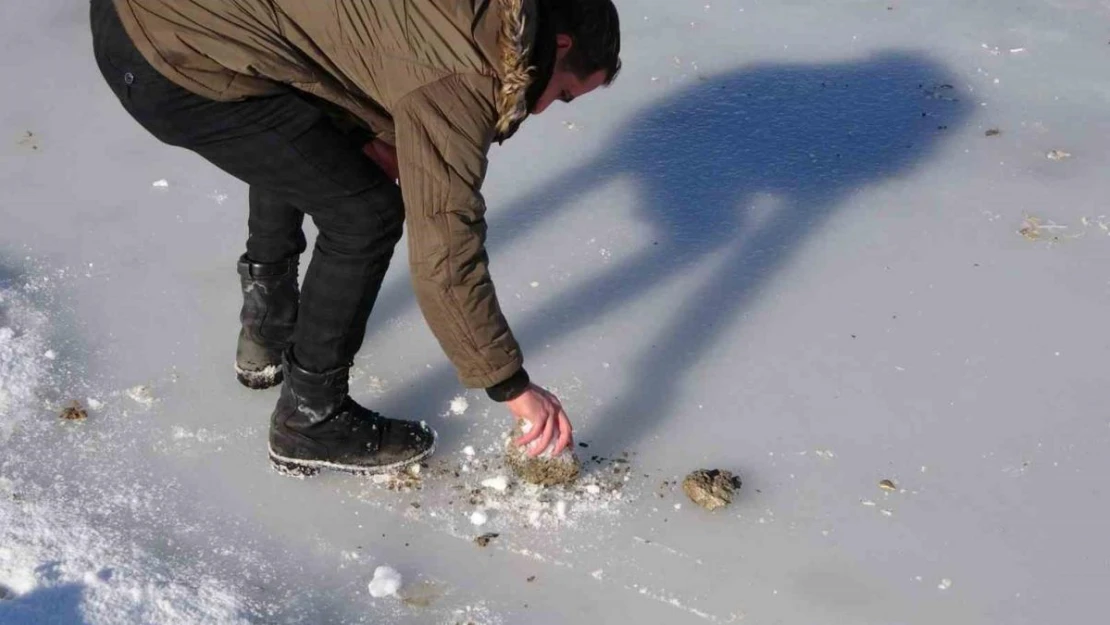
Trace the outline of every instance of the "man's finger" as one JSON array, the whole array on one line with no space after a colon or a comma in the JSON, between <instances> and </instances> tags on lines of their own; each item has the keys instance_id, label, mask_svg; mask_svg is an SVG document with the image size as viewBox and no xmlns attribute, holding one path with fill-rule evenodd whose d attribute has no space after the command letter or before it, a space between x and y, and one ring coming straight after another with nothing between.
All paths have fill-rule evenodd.
<instances>
[{"instance_id":1,"label":"man's finger","mask_svg":"<svg viewBox=\"0 0 1110 625\"><path fill-rule=\"evenodd\" d=\"M559 433L559 437L557 445L553 452L554 455L558 455L572 443L572 429L568 418L564 412L560 410L558 417Z\"/></svg>"},{"instance_id":2,"label":"man's finger","mask_svg":"<svg viewBox=\"0 0 1110 625\"><path fill-rule=\"evenodd\" d=\"M548 417L546 420L542 438L541 437L540 442L529 454L532 457L537 457L546 450L554 435L554 430L556 419L552 417Z\"/></svg>"},{"instance_id":3,"label":"man's finger","mask_svg":"<svg viewBox=\"0 0 1110 625\"><path fill-rule=\"evenodd\" d=\"M543 433L542 428L538 427L531 421L526 421L531 424L531 429L522 436L515 440L515 444L518 446L523 446L533 441Z\"/></svg>"}]
</instances>

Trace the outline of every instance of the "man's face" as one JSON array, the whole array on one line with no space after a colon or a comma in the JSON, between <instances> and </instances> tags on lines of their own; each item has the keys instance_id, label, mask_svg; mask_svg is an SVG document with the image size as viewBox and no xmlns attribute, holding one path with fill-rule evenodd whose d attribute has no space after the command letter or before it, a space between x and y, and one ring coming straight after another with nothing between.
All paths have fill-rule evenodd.
<instances>
[{"instance_id":1,"label":"man's face","mask_svg":"<svg viewBox=\"0 0 1110 625\"><path fill-rule=\"evenodd\" d=\"M572 39L564 34L557 34L557 43L555 68L546 88L537 101L531 112L537 115L544 112L551 104L557 100L569 102L594 90L605 82L606 74L601 69L583 80L567 69L564 59L572 44Z\"/></svg>"}]
</instances>

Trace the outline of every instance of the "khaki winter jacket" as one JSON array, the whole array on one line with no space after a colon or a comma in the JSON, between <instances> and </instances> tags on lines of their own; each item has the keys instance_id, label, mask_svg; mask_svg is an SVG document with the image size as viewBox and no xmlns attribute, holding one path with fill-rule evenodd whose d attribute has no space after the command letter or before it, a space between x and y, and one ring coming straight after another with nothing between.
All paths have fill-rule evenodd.
<instances>
[{"instance_id":1,"label":"khaki winter jacket","mask_svg":"<svg viewBox=\"0 0 1110 625\"><path fill-rule=\"evenodd\" d=\"M536 34L536 0L114 0L123 23L132 40L148 61L171 80L199 95L224 102L295 88L344 108L397 148L406 213L411 267L416 296L426 320L466 386L490 387L509 378L522 367L522 353L501 311L488 268L484 201L480 192L491 142L510 134L527 114L526 92L531 80L528 55Z\"/></svg>"}]
</instances>

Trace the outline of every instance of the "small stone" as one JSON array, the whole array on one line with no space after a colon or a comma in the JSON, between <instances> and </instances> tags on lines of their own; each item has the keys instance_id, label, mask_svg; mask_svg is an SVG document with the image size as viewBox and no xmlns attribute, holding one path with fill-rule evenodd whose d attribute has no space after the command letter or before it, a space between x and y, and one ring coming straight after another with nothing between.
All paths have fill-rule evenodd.
<instances>
[{"instance_id":1,"label":"small stone","mask_svg":"<svg viewBox=\"0 0 1110 625\"><path fill-rule=\"evenodd\" d=\"M60 418L73 421L82 420L87 418L87 411L82 407L78 401L74 400L71 404L63 409L60 414Z\"/></svg>"},{"instance_id":2,"label":"small stone","mask_svg":"<svg viewBox=\"0 0 1110 625\"><path fill-rule=\"evenodd\" d=\"M898 489L895 484L892 480L884 479L879 482L879 487L884 490L889 491L894 491Z\"/></svg>"},{"instance_id":3,"label":"small stone","mask_svg":"<svg viewBox=\"0 0 1110 625\"><path fill-rule=\"evenodd\" d=\"M527 577L526 581L530 583L535 581L536 577L537 576L534 575Z\"/></svg>"},{"instance_id":4,"label":"small stone","mask_svg":"<svg viewBox=\"0 0 1110 625\"><path fill-rule=\"evenodd\" d=\"M715 469L710 470L702 469L691 473L682 481L682 487L687 496L695 503L711 511L730 504L735 490L741 487L741 479L728 471Z\"/></svg>"},{"instance_id":5,"label":"small stone","mask_svg":"<svg viewBox=\"0 0 1110 625\"><path fill-rule=\"evenodd\" d=\"M494 539L499 537L499 533L487 533L477 537L474 542L480 547L484 547L488 546L490 542Z\"/></svg>"},{"instance_id":6,"label":"small stone","mask_svg":"<svg viewBox=\"0 0 1110 625\"><path fill-rule=\"evenodd\" d=\"M997 136L1001 134L1001 130L996 128L992 128L985 131L985 136L988 137Z\"/></svg>"}]
</instances>

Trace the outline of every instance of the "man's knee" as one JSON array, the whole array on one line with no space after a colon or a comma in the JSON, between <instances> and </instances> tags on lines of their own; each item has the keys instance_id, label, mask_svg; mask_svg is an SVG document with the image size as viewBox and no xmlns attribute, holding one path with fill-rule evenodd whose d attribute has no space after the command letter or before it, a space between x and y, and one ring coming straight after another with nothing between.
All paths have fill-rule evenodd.
<instances>
[{"instance_id":1,"label":"man's knee","mask_svg":"<svg viewBox=\"0 0 1110 625\"><path fill-rule=\"evenodd\" d=\"M317 245L326 251L349 256L377 256L386 251L391 252L403 234L404 210L399 189L393 185L391 190L376 189L336 201L331 210L321 211L313 217L319 231Z\"/></svg>"}]
</instances>

